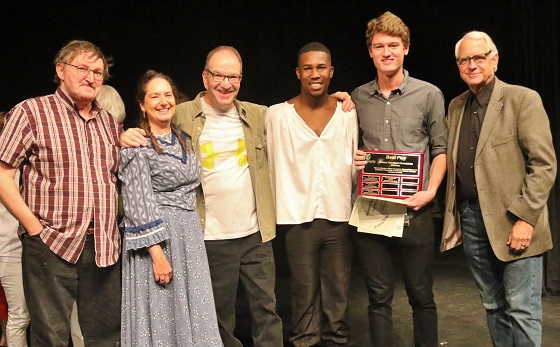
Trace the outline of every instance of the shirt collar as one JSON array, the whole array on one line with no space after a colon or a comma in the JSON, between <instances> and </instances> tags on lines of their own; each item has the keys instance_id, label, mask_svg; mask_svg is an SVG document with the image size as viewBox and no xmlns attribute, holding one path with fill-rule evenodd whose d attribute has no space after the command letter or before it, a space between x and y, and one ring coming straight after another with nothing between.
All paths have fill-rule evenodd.
<instances>
[{"instance_id":1,"label":"shirt collar","mask_svg":"<svg viewBox=\"0 0 560 347\"><path fill-rule=\"evenodd\" d=\"M471 104L472 102L476 102L478 103L480 107L486 107L488 104L495 85L496 77L493 77L491 81L485 86L476 94L472 93L472 91L469 92L469 97Z\"/></svg>"},{"instance_id":2,"label":"shirt collar","mask_svg":"<svg viewBox=\"0 0 560 347\"><path fill-rule=\"evenodd\" d=\"M65 104L70 108L77 112L79 115L79 108L77 104L64 92L60 86L59 86L56 91L55 93L63 102ZM93 117L95 117L101 110L102 109L100 105L97 101L96 99L92 102L92 106L91 111Z\"/></svg>"},{"instance_id":3,"label":"shirt collar","mask_svg":"<svg viewBox=\"0 0 560 347\"><path fill-rule=\"evenodd\" d=\"M201 91L197 96L194 101L195 105L199 105L200 109L193 115L193 119L200 116L203 116L202 107L203 97L205 96L206 92L207 91ZM234 105L238 112L240 117L244 118L245 120L247 112L244 106L236 99L234 99ZM207 106L211 107L210 105Z\"/></svg>"},{"instance_id":4,"label":"shirt collar","mask_svg":"<svg viewBox=\"0 0 560 347\"><path fill-rule=\"evenodd\" d=\"M404 74L404 78L399 87L391 91L392 96L393 95L402 95L405 91L407 83L408 83L409 75L408 71L405 69L403 69ZM372 86L371 95L382 95L381 91L379 89L378 80L377 75L376 77L373 82L374 82Z\"/></svg>"}]
</instances>

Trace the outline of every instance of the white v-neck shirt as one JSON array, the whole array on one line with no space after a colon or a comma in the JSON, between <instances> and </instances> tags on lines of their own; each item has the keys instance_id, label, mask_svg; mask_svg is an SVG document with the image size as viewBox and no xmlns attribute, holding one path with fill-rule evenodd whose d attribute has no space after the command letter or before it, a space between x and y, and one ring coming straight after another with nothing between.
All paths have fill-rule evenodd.
<instances>
[{"instance_id":1,"label":"white v-neck shirt","mask_svg":"<svg viewBox=\"0 0 560 347\"><path fill-rule=\"evenodd\" d=\"M270 107L266 114L267 150L269 160L278 224L300 224L320 218L338 222L348 221L351 213L351 203L352 185L355 175L355 169L353 165L353 155L357 148L358 136L357 116L355 110L343 112L339 102L334 114L319 137L296 112L294 105L285 102Z\"/></svg>"}]
</instances>

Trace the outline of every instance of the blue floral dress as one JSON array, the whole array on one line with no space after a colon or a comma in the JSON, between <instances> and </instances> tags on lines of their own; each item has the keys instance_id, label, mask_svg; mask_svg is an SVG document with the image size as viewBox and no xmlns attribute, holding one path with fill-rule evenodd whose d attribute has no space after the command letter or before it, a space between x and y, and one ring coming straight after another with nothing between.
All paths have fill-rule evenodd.
<instances>
[{"instance_id":1,"label":"blue floral dress","mask_svg":"<svg viewBox=\"0 0 560 347\"><path fill-rule=\"evenodd\" d=\"M199 218L196 209L196 196L195 189L200 183L201 166L194 154L185 152L173 133L156 137L164 153L160 155L151 147L122 149L119 176L123 183L122 192L125 214L122 224L124 228L123 254L121 346L222 346L218 329L206 252ZM173 277L170 283L164 286L155 282L151 257L146 247L157 244L161 246L173 270Z\"/></svg>"}]
</instances>

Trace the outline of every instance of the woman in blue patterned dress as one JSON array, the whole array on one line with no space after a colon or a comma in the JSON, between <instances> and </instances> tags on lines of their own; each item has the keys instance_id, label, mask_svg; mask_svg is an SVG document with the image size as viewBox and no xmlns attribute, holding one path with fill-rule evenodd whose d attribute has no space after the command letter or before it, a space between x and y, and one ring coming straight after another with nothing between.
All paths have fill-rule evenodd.
<instances>
[{"instance_id":1,"label":"woman in blue patterned dress","mask_svg":"<svg viewBox=\"0 0 560 347\"><path fill-rule=\"evenodd\" d=\"M137 97L142 112L141 127L145 130L150 143L146 148L122 148L119 177L122 181L122 191L125 214L124 219L122 320L121 339L122 346L223 346L219 334L206 253L199 218L196 211L196 196L195 189L200 183L200 163L188 145L185 135L170 124L175 110L174 85L171 79L166 75L150 70L140 79Z\"/></svg>"}]
</instances>

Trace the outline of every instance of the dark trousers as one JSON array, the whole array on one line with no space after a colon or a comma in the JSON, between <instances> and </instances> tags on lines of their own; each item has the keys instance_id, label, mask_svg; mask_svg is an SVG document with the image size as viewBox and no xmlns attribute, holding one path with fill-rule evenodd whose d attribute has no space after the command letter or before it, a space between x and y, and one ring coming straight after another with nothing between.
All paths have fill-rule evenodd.
<instances>
[{"instance_id":1,"label":"dark trousers","mask_svg":"<svg viewBox=\"0 0 560 347\"><path fill-rule=\"evenodd\" d=\"M225 347L242 347L241 342L234 336L235 322L235 309L238 284L241 281L247 295L252 320L251 335L255 347L283 347L282 328L282 322L276 312L275 281L275 265L271 241L263 243L259 232L246 237L235 239L205 241L220 333Z\"/></svg>"},{"instance_id":2,"label":"dark trousers","mask_svg":"<svg viewBox=\"0 0 560 347\"><path fill-rule=\"evenodd\" d=\"M323 219L316 219L311 222L302 224L281 226L287 230L286 241L286 250L291 276L292 324L290 342L295 346L312 346L322 341L328 346L346 345L348 341L349 329L347 321L347 315L348 291L350 282L352 253L352 245L349 236L349 226L347 222L333 222Z\"/></svg>"},{"instance_id":3,"label":"dark trousers","mask_svg":"<svg viewBox=\"0 0 560 347\"><path fill-rule=\"evenodd\" d=\"M95 260L94 239L92 234L86 237L84 249L76 264L69 263L53 253L38 235L32 236L25 234L23 239L22 262L24 291L31 320L30 329L31 346L68 347L70 333L70 318L74 301L77 302L79 321L86 346L114 347L120 345L121 266L119 261L114 265L104 268L97 267Z\"/></svg>"},{"instance_id":4,"label":"dark trousers","mask_svg":"<svg viewBox=\"0 0 560 347\"><path fill-rule=\"evenodd\" d=\"M394 261L399 259L402 266L402 274L405 287L412 310L415 347L426 346L433 347L438 346L437 319L437 312L432 290L433 282L431 267L433 262L434 240L434 227L430 209L425 206L410 222L410 226L404 227L403 238L391 238L383 236L357 232L353 233L354 243L357 251L368 292L369 302L368 313L372 346L381 347L393 346L392 321L392 304L394 289L395 274Z\"/></svg>"}]
</instances>

